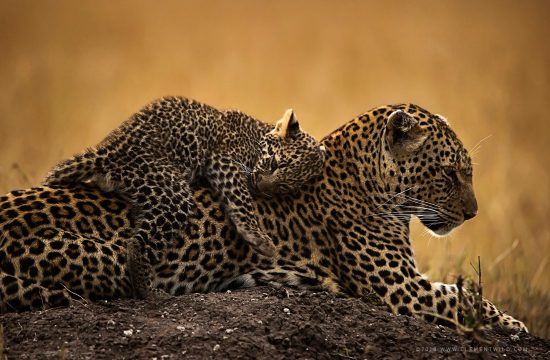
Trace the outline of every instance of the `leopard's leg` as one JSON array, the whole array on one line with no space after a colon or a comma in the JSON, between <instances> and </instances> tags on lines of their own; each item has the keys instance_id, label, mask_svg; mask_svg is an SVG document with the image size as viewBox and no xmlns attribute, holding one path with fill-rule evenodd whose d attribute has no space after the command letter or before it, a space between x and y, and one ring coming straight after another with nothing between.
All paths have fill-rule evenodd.
<instances>
[{"instance_id":1,"label":"leopard's leg","mask_svg":"<svg viewBox=\"0 0 550 360\"><path fill-rule=\"evenodd\" d=\"M361 297L366 293L374 292L382 302L386 304L392 312L396 314L416 316L434 322L441 322L449 327L456 318L460 322L460 314L467 310L458 300L458 290L456 285L448 285L436 282L431 282L422 275L416 265L410 244L401 240L398 235L385 234L378 236L372 235L372 229L368 229L363 225L357 225L353 228L355 233L371 234L360 243L344 234L335 232L332 234L342 246L341 257L359 265L351 268L346 272L345 268L340 267L339 277L343 287L348 294ZM525 324L499 311L488 301L484 299L483 314L485 323L499 324L509 329L526 330ZM365 224L370 222L365 220Z\"/></svg>"},{"instance_id":2,"label":"leopard's leg","mask_svg":"<svg viewBox=\"0 0 550 360\"><path fill-rule=\"evenodd\" d=\"M312 274L306 275L297 271L280 269L276 271L278 274L274 275L266 271L262 272L263 277L259 277L258 285L269 285L276 288L287 287L299 290L306 290L320 292L326 292L336 296L345 296L345 293L335 279L331 277L319 277ZM254 272L256 275L258 272Z\"/></svg>"},{"instance_id":3,"label":"leopard's leg","mask_svg":"<svg viewBox=\"0 0 550 360\"><path fill-rule=\"evenodd\" d=\"M275 252L275 248L271 239L260 227L256 216L247 176L242 167L231 159L220 155L213 155L207 172L210 185L221 194L222 200L225 205L225 211L236 227L238 231L249 244L260 253L271 258Z\"/></svg>"},{"instance_id":4,"label":"leopard's leg","mask_svg":"<svg viewBox=\"0 0 550 360\"><path fill-rule=\"evenodd\" d=\"M465 314L472 311L478 305L472 293L467 289L462 288L459 296L459 290L456 284L446 284L438 282L433 282L430 286L434 289L430 291L425 291L425 297L429 299L429 296L433 298L433 305L431 311L425 311L421 313L424 318L431 321L435 321L443 318L461 321ZM516 330L528 332L527 327L520 321L507 314L500 310L488 300L483 298L481 301L481 309L475 309L475 311L480 311L483 324L489 326L496 326L511 330Z\"/></svg>"},{"instance_id":5,"label":"leopard's leg","mask_svg":"<svg viewBox=\"0 0 550 360\"><path fill-rule=\"evenodd\" d=\"M71 304L72 299L68 291L64 288L58 289L50 289L39 285L36 281L17 277L16 276L3 273L0 273L0 313L12 312L13 311L40 310L52 307L67 306Z\"/></svg>"},{"instance_id":6,"label":"leopard's leg","mask_svg":"<svg viewBox=\"0 0 550 360\"><path fill-rule=\"evenodd\" d=\"M464 324L464 314L470 311L471 306L476 306L472 294L463 288L462 301L459 301L459 292L456 284L445 284L437 282L431 282L417 272L413 277L402 276L404 272L410 273L417 270L412 269L392 275L387 274L384 280L387 284L388 278L391 285L386 287L382 282L373 284L374 290L379 294L384 294L383 300L395 314L412 315L422 318L430 322L437 322L451 327L453 323ZM526 326L521 322L499 310L488 300L484 299L481 312L484 325L496 325L510 330L521 331L527 331ZM377 275L384 271L380 270Z\"/></svg>"},{"instance_id":7,"label":"leopard's leg","mask_svg":"<svg viewBox=\"0 0 550 360\"><path fill-rule=\"evenodd\" d=\"M218 284L213 290L216 291L222 291L235 288L244 288L257 286L268 285L276 288L289 287L289 288L316 291L324 291L332 294L336 296L342 296L345 294L335 278L330 276L326 277L317 276L313 271L304 272L276 266L267 270L256 269L248 273L239 275L234 278L228 279Z\"/></svg>"},{"instance_id":8,"label":"leopard's leg","mask_svg":"<svg viewBox=\"0 0 550 360\"><path fill-rule=\"evenodd\" d=\"M502 328L516 331L517 330L528 332L528 329L524 323L516 319L510 315L500 310L492 303L488 299L483 299L483 312L485 323L492 324L490 325L500 327Z\"/></svg>"},{"instance_id":9,"label":"leopard's leg","mask_svg":"<svg viewBox=\"0 0 550 360\"><path fill-rule=\"evenodd\" d=\"M126 266L126 249L125 238L120 238L116 235L109 239L86 238L71 232L59 230L46 226L39 237L35 236L5 239L0 244L0 273L2 277L0 284L0 302L5 311L58 306L69 304L62 299L72 299L79 301L117 298L131 296L131 289ZM25 253L16 256L8 249L27 249Z\"/></svg>"}]
</instances>

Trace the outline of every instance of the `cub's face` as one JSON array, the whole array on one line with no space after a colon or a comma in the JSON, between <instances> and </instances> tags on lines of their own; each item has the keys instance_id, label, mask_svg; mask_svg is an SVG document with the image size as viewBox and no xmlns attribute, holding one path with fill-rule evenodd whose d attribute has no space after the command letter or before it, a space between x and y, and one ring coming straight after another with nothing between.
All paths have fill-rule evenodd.
<instances>
[{"instance_id":1,"label":"cub's face","mask_svg":"<svg viewBox=\"0 0 550 360\"><path fill-rule=\"evenodd\" d=\"M445 119L438 115L434 115L416 106L412 106L408 109L395 111L389 115L386 127L385 150L389 163L385 172L387 182L401 202L399 209L403 214L416 215L427 228L437 235L446 235L465 221L474 217L477 213L477 205L472 182L472 166L469 154Z\"/></svg>"},{"instance_id":2,"label":"cub's face","mask_svg":"<svg viewBox=\"0 0 550 360\"><path fill-rule=\"evenodd\" d=\"M252 174L252 186L257 192L268 195L289 193L298 190L304 183L321 174L325 156L323 146L311 136L301 130L292 110L288 110L283 117L276 125L274 130L264 136L260 143L261 154Z\"/></svg>"}]
</instances>

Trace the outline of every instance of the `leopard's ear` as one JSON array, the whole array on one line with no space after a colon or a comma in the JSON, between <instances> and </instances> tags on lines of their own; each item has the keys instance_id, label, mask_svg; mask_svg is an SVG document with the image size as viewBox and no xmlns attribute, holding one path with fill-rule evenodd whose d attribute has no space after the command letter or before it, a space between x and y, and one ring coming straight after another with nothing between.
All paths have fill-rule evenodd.
<instances>
[{"instance_id":1,"label":"leopard's ear","mask_svg":"<svg viewBox=\"0 0 550 360\"><path fill-rule=\"evenodd\" d=\"M300 131L300 127L295 115L293 109L288 109L280 120L276 124L274 129L270 133L274 135L278 136L284 139L292 136Z\"/></svg>"},{"instance_id":2,"label":"leopard's ear","mask_svg":"<svg viewBox=\"0 0 550 360\"><path fill-rule=\"evenodd\" d=\"M389 146L391 152L395 155L405 155L419 149L426 139L428 135L420 126L418 120L400 109L390 114L388 120L386 127L386 140Z\"/></svg>"}]
</instances>

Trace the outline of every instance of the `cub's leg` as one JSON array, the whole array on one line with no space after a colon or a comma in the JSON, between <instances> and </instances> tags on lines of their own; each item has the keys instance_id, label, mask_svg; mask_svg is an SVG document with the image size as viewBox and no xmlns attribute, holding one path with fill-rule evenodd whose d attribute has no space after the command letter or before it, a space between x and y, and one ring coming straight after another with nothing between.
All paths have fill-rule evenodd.
<instances>
[{"instance_id":1,"label":"cub's leg","mask_svg":"<svg viewBox=\"0 0 550 360\"><path fill-rule=\"evenodd\" d=\"M231 159L220 155L213 155L212 160L207 169L207 173L210 184L212 188L220 193L226 208L226 212L235 225L238 231L249 244L259 252L265 256L272 257L275 252L275 248L269 236L261 230L256 216L252 197L249 190L248 179L242 168Z\"/></svg>"},{"instance_id":2,"label":"cub's leg","mask_svg":"<svg viewBox=\"0 0 550 360\"><path fill-rule=\"evenodd\" d=\"M162 260L165 244L170 241L177 231L184 228L193 205L189 184L191 180L191 169L183 170L172 165L169 160L161 157L153 158L141 155L140 149L136 149L136 157L132 158L115 153L110 157L104 157L92 152L76 156L59 164L45 179L45 185L65 185L89 179L130 199L136 208L136 228L134 238L137 242L129 241L128 248L129 262L128 266L134 292L137 297L145 297L152 276L150 266Z\"/></svg>"},{"instance_id":3,"label":"cub's leg","mask_svg":"<svg viewBox=\"0 0 550 360\"><path fill-rule=\"evenodd\" d=\"M127 249L128 271L132 288L133 297L140 299L146 298L151 288L153 273L152 268L137 239L133 238L133 239L128 240Z\"/></svg>"},{"instance_id":4,"label":"cub's leg","mask_svg":"<svg viewBox=\"0 0 550 360\"><path fill-rule=\"evenodd\" d=\"M108 159L103 159L94 152L83 153L61 162L52 169L43 182L45 186L60 186L73 184L91 179L97 180L99 186L103 188L112 186L117 190L122 181L120 174L113 176L108 176L117 172L116 154L115 153L112 162ZM151 275L150 266L137 241L130 240L127 247L128 265L129 274L132 286L133 296L139 298L144 298L148 291ZM103 169L100 165L112 169L110 173L105 174ZM130 195L123 191L124 195Z\"/></svg>"},{"instance_id":5,"label":"cub's leg","mask_svg":"<svg viewBox=\"0 0 550 360\"><path fill-rule=\"evenodd\" d=\"M135 296L142 298L147 295L152 279L152 266L163 260L165 250L170 241L186 226L189 216L194 207L189 186L191 176L189 172L183 172L161 159L155 159L143 164L130 164L119 170L117 174L109 175L111 179L115 179L118 184L116 190L126 195L133 201L135 206L136 228L134 236L128 243L128 269ZM135 169L147 169L145 173L140 173Z\"/></svg>"},{"instance_id":6,"label":"cub's leg","mask_svg":"<svg viewBox=\"0 0 550 360\"><path fill-rule=\"evenodd\" d=\"M53 187L74 184L87 180L102 172L101 167L103 159L93 152L88 152L88 153L76 155L69 159L62 161L52 169L43 181L43 185Z\"/></svg>"},{"instance_id":7,"label":"cub's leg","mask_svg":"<svg viewBox=\"0 0 550 360\"><path fill-rule=\"evenodd\" d=\"M132 297L139 299L144 299L152 295L163 298L170 295L166 292L160 289L153 287L154 275L155 277L154 270L150 264L139 243L135 238L128 240L127 251L127 255L128 263L127 267L131 285L132 287Z\"/></svg>"}]
</instances>

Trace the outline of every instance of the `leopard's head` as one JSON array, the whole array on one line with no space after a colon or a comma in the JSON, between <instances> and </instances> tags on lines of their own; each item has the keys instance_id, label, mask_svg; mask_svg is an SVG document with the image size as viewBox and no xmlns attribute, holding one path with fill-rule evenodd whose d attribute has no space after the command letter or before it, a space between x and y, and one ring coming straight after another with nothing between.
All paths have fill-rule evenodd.
<instances>
[{"instance_id":1,"label":"leopard's head","mask_svg":"<svg viewBox=\"0 0 550 360\"><path fill-rule=\"evenodd\" d=\"M324 147L309 134L302 131L293 111L290 108L276 124L273 130L266 134L260 141L261 154L254 168L251 178L251 186L259 193L269 195L290 193L299 189L304 184L322 173L325 155Z\"/></svg>"},{"instance_id":2,"label":"leopard's head","mask_svg":"<svg viewBox=\"0 0 550 360\"><path fill-rule=\"evenodd\" d=\"M465 221L474 217L478 209L472 182L472 163L468 153L444 117L432 114L416 105L409 105L404 107L394 108L388 112L384 135L383 170L386 186L399 203L399 211L404 215L415 215L429 229L437 235L446 235Z\"/></svg>"}]
</instances>

